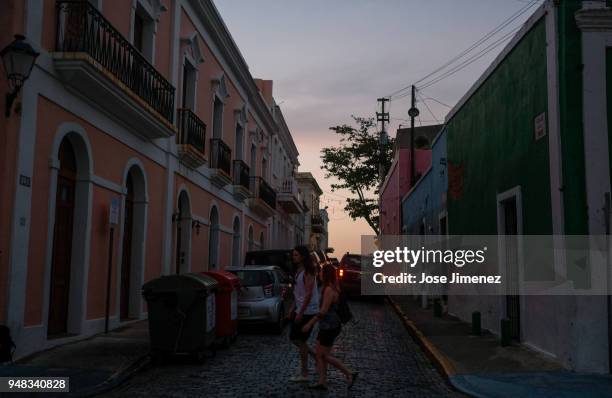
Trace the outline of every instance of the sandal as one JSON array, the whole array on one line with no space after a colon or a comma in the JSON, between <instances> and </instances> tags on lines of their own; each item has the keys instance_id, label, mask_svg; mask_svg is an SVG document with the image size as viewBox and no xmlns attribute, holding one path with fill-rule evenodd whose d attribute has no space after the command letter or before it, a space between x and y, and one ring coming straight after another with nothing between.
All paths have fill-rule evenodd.
<instances>
[{"instance_id":1,"label":"sandal","mask_svg":"<svg viewBox=\"0 0 612 398\"><path fill-rule=\"evenodd\" d=\"M316 390L321 390L325 391L329 389L328 388L327 385L318 383L310 385L309 384L308 388Z\"/></svg>"},{"instance_id":2,"label":"sandal","mask_svg":"<svg viewBox=\"0 0 612 398\"><path fill-rule=\"evenodd\" d=\"M349 384L348 383L347 389L351 389L353 386L356 380L359 373L358 372L354 372L351 374L352 378Z\"/></svg>"}]
</instances>

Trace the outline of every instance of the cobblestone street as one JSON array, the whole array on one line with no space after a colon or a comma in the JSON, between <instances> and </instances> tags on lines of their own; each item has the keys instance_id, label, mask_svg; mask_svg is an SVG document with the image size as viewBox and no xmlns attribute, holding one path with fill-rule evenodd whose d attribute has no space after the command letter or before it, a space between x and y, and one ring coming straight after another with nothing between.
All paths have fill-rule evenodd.
<instances>
[{"instance_id":1,"label":"cobblestone street","mask_svg":"<svg viewBox=\"0 0 612 398\"><path fill-rule=\"evenodd\" d=\"M323 396L347 396L344 378L335 368L329 371L329 392L311 392L304 383L291 383L287 380L298 371L298 360L295 349L287 340L288 327L282 336L266 333L248 334L244 331L230 349L218 351L216 357L208 359L203 365L196 365L186 360L175 360L161 367L149 367L106 395L110 397L183 397L187 396L196 397L300 397ZM459 396L450 389L418 346L410 337L389 305L366 302L352 302L352 309L358 322L347 326L337 340L335 354L351 368L359 371L359 377L349 396L362 397L442 397ZM316 381L314 363L310 363L312 382ZM310 343L314 343L314 332Z\"/></svg>"}]
</instances>

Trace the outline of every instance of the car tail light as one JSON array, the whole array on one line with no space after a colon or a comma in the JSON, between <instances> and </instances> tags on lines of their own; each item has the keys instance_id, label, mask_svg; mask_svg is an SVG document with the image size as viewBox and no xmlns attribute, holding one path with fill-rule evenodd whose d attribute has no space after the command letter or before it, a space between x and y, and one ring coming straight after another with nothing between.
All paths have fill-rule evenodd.
<instances>
[{"instance_id":1,"label":"car tail light","mask_svg":"<svg viewBox=\"0 0 612 398\"><path fill-rule=\"evenodd\" d=\"M281 289L281 298L283 298L284 299L287 292L287 288L286 286L282 286Z\"/></svg>"},{"instance_id":2,"label":"car tail light","mask_svg":"<svg viewBox=\"0 0 612 398\"><path fill-rule=\"evenodd\" d=\"M339 269L338 274L340 278L343 278L344 274L344 269L340 268L342 269Z\"/></svg>"},{"instance_id":3,"label":"car tail light","mask_svg":"<svg viewBox=\"0 0 612 398\"><path fill-rule=\"evenodd\" d=\"M270 284L263 287L264 295L265 297L269 297L268 298L273 296L273 284Z\"/></svg>"}]
</instances>

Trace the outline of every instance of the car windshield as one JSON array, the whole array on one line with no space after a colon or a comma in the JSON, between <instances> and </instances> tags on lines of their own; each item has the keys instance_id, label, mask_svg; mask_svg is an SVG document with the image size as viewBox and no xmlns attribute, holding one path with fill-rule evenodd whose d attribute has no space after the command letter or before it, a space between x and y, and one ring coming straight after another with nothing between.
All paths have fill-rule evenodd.
<instances>
[{"instance_id":1,"label":"car windshield","mask_svg":"<svg viewBox=\"0 0 612 398\"><path fill-rule=\"evenodd\" d=\"M357 269L357 270L361 269L361 256L355 255L346 255L342 260L343 265L347 268L350 269Z\"/></svg>"},{"instance_id":2,"label":"car windshield","mask_svg":"<svg viewBox=\"0 0 612 398\"><path fill-rule=\"evenodd\" d=\"M237 271L230 271L241 279L242 285L246 287L257 286L263 286L268 285L273 283L273 279L271 273L267 271L255 270L239 270Z\"/></svg>"}]
</instances>

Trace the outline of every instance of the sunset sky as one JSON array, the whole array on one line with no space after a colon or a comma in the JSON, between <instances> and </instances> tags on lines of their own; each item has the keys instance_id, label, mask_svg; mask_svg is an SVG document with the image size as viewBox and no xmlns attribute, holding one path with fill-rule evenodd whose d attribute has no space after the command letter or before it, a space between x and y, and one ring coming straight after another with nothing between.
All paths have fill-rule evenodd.
<instances>
[{"instance_id":1,"label":"sunset sky","mask_svg":"<svg viewBox=\"0 0 612 398\"><path fill-rule=\"evenodd\" d=\"M300 171L311 171L324 191L322 206L328 206L330 246L334 247L338 256L347 251L360 252L360 236L374 233L363 220L352 221L342 210L347 192L332 192L321 168L320 151L322 147L336 145L338 141L330 126L351 122L351 115L374 117L378 97L385 96L425 76L470 46L516 12L531 2L527 0L388 0L384 1L362 0L312 0L304 1L282 0L215 0L216 5L255 77L274 80L274 96L281 107L300 153ZM421 96L434 98L448 105L454 105L503 48L503 44L465 69L423 91ZM405 123L410 97L392 101L390 108L391 125L388 130L393 137L399 124ZM420 103L422 125L431 124L443 119L449 109L432 100L427 100L431 113ZM491 43L525 21L536 9L536 5L505 28Z\"/></svg>"}]
</instances>

